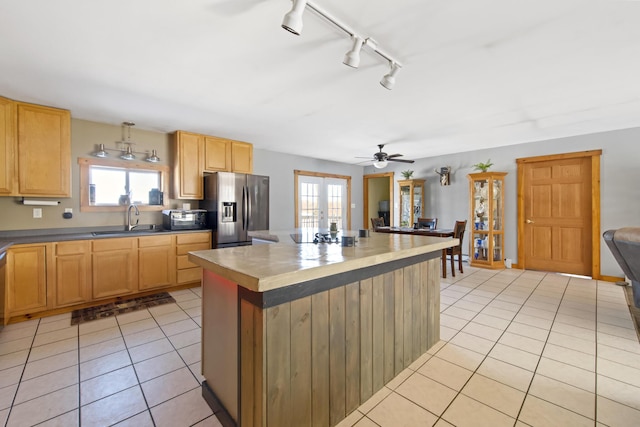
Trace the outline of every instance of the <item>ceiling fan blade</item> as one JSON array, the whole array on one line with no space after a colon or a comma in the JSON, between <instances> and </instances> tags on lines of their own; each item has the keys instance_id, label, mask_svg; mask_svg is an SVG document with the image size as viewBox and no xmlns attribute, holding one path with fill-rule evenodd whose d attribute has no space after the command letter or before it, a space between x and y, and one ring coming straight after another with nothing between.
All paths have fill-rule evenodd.
<instances>
[{"instance_id":1,"label":"ceiling fan blade","mask_svg":"<svg viewBox=\"0 0 640 427\"><path fill-rule=\"evenodd\" d=\"M386 160L390 161L406 163L413 163L416 161L412 160L407 160L401 159L389 158Z\"/></svg>"},{"instance_id":2,"label":"ceiling fan blade","mask_svg":"<svg viewBox=\"0 0 640 427\"><path fill-rule=\"evenodd\" d=\"M388 160L390 158L399 157L403 156L403 154L391 154L393 155L389 155L387 156Z\"/></svg>"},{"instance_id":3,"label":"ceiling fan blade","mask_svg":"<svg viewBox=\"0 0 640 427\"><path fill-rule=\"evenodd\" d=\"M373 160L375 160L370 157L370 156L365 157L361 156L355 156L354 158L368 159Z\"/></svg>"}]
</instances>

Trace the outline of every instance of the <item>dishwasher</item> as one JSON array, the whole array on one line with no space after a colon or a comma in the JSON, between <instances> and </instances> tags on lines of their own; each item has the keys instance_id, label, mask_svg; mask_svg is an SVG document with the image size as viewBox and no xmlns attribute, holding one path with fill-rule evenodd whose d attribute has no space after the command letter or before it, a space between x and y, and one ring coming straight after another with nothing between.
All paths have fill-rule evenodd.
<instances>
[{"instance_id":1,"label":"dishwasher","mask_svg":"<svg viewBox=\"0 0 640 427\"><path fill-rule=\"evenodd\" d=\"M5 301L5 279L6 257L6 252L0 252L0 330L2 330L4 326L5 322L5 309L4 305Z\"/></svg>"}]
</instances>

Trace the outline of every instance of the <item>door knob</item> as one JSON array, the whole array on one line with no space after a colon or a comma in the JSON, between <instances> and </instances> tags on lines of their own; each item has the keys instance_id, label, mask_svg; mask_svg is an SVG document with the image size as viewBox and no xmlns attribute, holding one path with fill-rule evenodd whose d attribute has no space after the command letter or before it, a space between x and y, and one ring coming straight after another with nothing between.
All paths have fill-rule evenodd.
<instances>
[{"instance_id":1,"label":"door knob","mask_svg":"<svg viewBox=\"0 0 640 427\"><path fill-rule=\"evenodd\" d=\"M532 224L535 222L529 219L527 219L526 222L528 224Z\"/></svg>"}]
</instances>

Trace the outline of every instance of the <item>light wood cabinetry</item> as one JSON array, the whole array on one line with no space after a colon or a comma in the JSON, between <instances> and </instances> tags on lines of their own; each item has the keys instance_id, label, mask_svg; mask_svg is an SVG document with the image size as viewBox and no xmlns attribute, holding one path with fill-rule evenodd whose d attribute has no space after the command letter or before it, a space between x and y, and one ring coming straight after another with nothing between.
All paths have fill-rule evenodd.
<instances>
[{"instance_id":1,"label":"light wood cabinetry","mask_svg":"<svg viewBox=\"0 0 640 427\"><path fill-rule=\"evenodd\" d=\"M180 199L194 199L201 200L203 196L204 141L201 135L181 131L177 131L174 136L173 153L173 198Z\"/></svg>"},{"instance_id":2,"label":"light wood cabinetry","mask_svg":"<svg viewBox=\"0 0 640 427\"><path fill-rule=\"evenodd\" d=\"M12 195L15 191L15 172L16 168L15 153L15 126L16 122L15 103L8 99L0 97L0 195Z\"/></svg>"},{"instance_id":3,"label":"light wood cabinetry","mask_svg":"<svg viewBox=\"0 0 640 427\"><path fill-rule=\"evenodd\" d=\"M424 186L425 180L419 179L412 179L408 180L402 180L398 181L400 198L400 227L411 227L417 222L418 218L423 217L425 212L424 201Z\"/></svg>"},{"instance_id":4,"label":"light wood cabinetry","mask_svg":"<svg viewBox=\"0 0 640 427\"><path fill-rule=\"evenodd\" d=\"M51 248L51 244L27 244L12 246L7 252L7 266L6 270L7 286L7 312L13 315L26 315L46 310L50 304L47 291L47 274L46 261L47 253Z\"/></svg>"},{"instance_id":5,"label":"light wood cabinetry","mask_svg":"<svg viewBox=\"0 0 640 427\"><path fill-rule=\"evenodd\" d=\"M178 131L174 134L173 155L173 198L199 200L203 199L203 180L204 172L212 172L223 171L245 173L253 173L253 144L182 131Z\"/></svg>"},{"instance_id":6,"label":"light wood cabinetry","mask_svg":"<svg viewBox=\"0 0 640 427\"><path fill-rule=\"evenodd\" d=\"M91 286L92 282L91 273L91 241L87 240L71 241L55 243L55 305L57 307L83 303L90 301L92 297Z\"/></svg>"},{"instance_id":7,"label":"light wood cabinetry","mask_svg":"<svg viewBox=\"0 0 640 427\"><path fill-rule=\"evenodd\" d=\"M231 146L231 172L246 173L250 174L253 173L253 145L248 143L236 141L232 141Z\"/></svg>"},{"instance_id":8,"label":"light wood cabinetry","mask_svg":"<svg viewBox=\"0 0 640 427\"><path fill-rule=\"evenodd\" d=\"M113 238L115 239L94 240L92 243L92 298L96 299L117 296L129 294L137 291L138 269L138 263L137 238Z\"/></svg>"},{"instance_id":9,"label":"light wood cabinetry","mask_svg":"<svg viewBox=\"0 0 640 427\"><path fill-rule=\"evenodd\" d=\"M0 97L0 196L16 196L71 197L71 168L70 111L14 101Z\"/></svg>"},{"instance_id":10,"label":"light wood cabinetry","mask_svg":"<svg viewBox=\"0 0 640 427\"><path fill-rule=\"evenodd\" d=\"M160 236L147 236L138 238L138 290L143 291L161 287L165 287L173 285L176 281L175 240L175 235L162 235Z\"/></svg>"},{"instance_id":11,"label":"light wood cabinetry","mask_svg":"<svg viewBox=\"0 0 640 427\"><path fill-rule=\"evenodd\" d=\"M231 141L225 139L213 137L204 137L205 151L205 156L204 169L206 172L225 171L231 171L231 160L232 156L231 147Z\"/></svg>"},{"instance_id":12,"label":"light wood cabinetry","mask_svg":"<svg viewBox=\"0 0 640 427\"><path fill-rule=\"evenodd\" d=\"M200 281L202 277L202 268L188 260L188 252L199 250L206 250L211 248L211 234L207 232L205 233L198 233L180 234L176 235L176 265L177 271L176 284L183 284Z\"/></svg>"},{"instance_id":13,"label":"light wood cabinetry","mask_svg":"<svg viewBox=\"0 0 640 427\"><path fill-rule=\"evenodd\" d=\"M507 172L481 172L468 175L470 187L470 213L472 234L470 238L470 262L472 266L497 269L504 267L503 257L504 253L504 178Z\"/></svg>"},{"instance_id":14,"label":"light wood cabinetry","mask_svg":"<svg viewBox=\"0 0 640 427\"><path fill-rule=\"evenodd\" d=\"M29 104L18 102L17 106L18 126L17 140L18 162L18 191L21 196L70 197L71 192L70 180L71 176L70 161L71 156L70 147L70 111Z\"/></svg>"}]
</instances>

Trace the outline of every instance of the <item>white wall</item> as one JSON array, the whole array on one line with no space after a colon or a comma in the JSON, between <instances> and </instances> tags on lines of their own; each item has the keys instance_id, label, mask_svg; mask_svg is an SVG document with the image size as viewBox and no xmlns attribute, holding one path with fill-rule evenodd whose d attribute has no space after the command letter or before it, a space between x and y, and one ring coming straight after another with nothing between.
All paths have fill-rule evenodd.
<instances>
[{"instance_id":1,"label":"white wall","mask_svg":"<svg viewBox=\"0 0 640 427\"><path fill-rule=\"evenodd\" d=\"M396 172L395 180L402 179L400 172L410 166L416 178L426 178L425 217L438 217L438 225L443 228L451 228L456 220L469 218L468 183L467 174L474 172L472 165L490 159L494 164L490 170L508 172L505 181L505 256L517 262L517 170L516 159L518 158L602 149L601 166L601 234L606 230L629 226L640 226L640 128L635 128L510 146L491 149L460 153L452 155L419 159L412 165L401 164L388 166L389 170ZM601 274L622 277L622 272L603 241L601 247ZM451 186L439 186L439 177L433 170L445 166L452 166ZM462 249L468 252L468 227ZM365 174L380 172L372 167L367 167ZM394 203L398 205L398 194Z\"/></svg>"},{"instance_id":2,"label":"white wall","mask_svg":"<svg viewBox=\"0 0 640 427\"><path fill-rule=\"evenodd\" d=\"M254 173L260 175L266 175L270 177L270 229L275 230L288 230L293 228L295 223L294 216L294 170L299 170L351 176L351 203L356 205L351 210L351 229L356 230L362 228L363 205L363 166L358 166L303 157L263 150L254 149Z\"/></svg>"}]
</instances>

